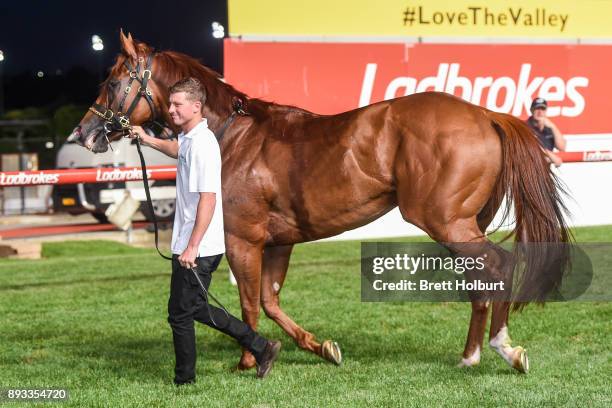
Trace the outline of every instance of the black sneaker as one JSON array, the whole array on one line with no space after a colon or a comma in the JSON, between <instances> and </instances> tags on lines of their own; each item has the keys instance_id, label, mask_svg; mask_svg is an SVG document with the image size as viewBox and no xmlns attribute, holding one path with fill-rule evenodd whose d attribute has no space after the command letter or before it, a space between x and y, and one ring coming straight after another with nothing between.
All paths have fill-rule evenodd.
<instances>
[{"instance_id":1,"label":"black sneaker","mask_svg":"<svg viewBox=\"0 0 612 408\"><path fill-rule=\"evenodd\" d=\"M271 370L273 366L274 362L277 358L281 348L281 341L268 341L268 342L260 360L257 367L257 378L262 378L266 377Z\"/></svg>"},{"instance_id":2,"label":"black sneaker","mask_svg":"<svg viewBox=\"0 0 612 408\"><path fill-rule=\"evenodd\" d=\"M174 385L178 387L188 385L195 384L195 379L192 379L187 381L177 382L178 381L174 380Z\"/></svg>"}]
</instances>

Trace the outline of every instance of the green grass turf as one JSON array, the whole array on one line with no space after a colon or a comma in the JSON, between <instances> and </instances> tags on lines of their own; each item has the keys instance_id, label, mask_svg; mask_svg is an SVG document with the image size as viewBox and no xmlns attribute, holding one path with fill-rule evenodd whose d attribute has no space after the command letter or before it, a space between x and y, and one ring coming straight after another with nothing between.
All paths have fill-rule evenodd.
<instances>
[{"instance_id":1,"label":"green grass turf","mask_svg":"<svg viewBox=\"0 0 612 408\"><path fill-rule=\"evenodd\" d=\"M241 352L231 339L197 323L198 348L197 385L177 389L171 384L174 358L166 311L170 273L169 264L151 250L131 248L114 242L89 241L45 244L42 260L0 260L0 388L65 387L71 392L70 400L60 406L274 407L279 406L304 407L335 406L377 407L394 406L476 406L570 406L610 406L612 303L552 303L543 308L531 305L523 313L511 315L511 337L529 350L531 370L527 376L515 373L502 359L486 347L480 366L469 369L456 368L465 341L470 311L468 303L364 303L360 302L359 241L297 245L282 293L283 310L321 340L330 338L342 345L344 364L338 368L300 349L263 313L259 328L264 335L284 341L281 356L267 380L256 380L254 371L232 372ZM237 290L228 283L225 260L213 279L212 290L234 314L240 315ZM612 227L577 228L577 241L612 242Z\"/></svg>"}]
</instances>

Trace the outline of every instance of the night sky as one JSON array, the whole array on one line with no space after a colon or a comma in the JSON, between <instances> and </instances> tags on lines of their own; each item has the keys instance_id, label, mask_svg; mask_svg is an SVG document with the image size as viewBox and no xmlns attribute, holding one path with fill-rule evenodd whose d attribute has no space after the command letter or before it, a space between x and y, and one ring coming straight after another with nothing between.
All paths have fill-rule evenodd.
<instances>
[{"instance_id":1,"label":"night sky","mask_svg":"<svg viewBox=\"0 0 612 408\"><path fill-rule=\"evenodd\" d=\"M103 51L105 64L110 65L119 49L119 28L131 32L134 38L141 40L159 49L171 49L181 51L202 59L205 64L218 69L221 63L221 40L213 39L211 33L211 21L219 21L227 28L226 0L185 0L171 1L149 0L118 1L112 0L90 1L58 0L18 0L0 2L0 49L5 53L4 72L15 73L25 70L55 71L77 65L95 68L97 63L95 54L91 46L91 36L96 33L103 39L105 47Z\"/></svg>"},{"instance_id":2,"label":"night sky","mask_svg":"<svg viewBox=\"0 0 612 408\"><path fill-rule=\"evenodd\" d=\"M210 67L222 73L222 40L213 38L211 25L214 20L223 24L228 35L226 0L183 0L171 1L149 0L117 1L113 0L91 1L59 0L28 0L4 1L0 1L0 46L5 58L2 64L3 79L7 98L17 93L17 83L20 91L38 95L53 87L30 85L28 78L34 79L39 70L46 74L41 81L54 81L58 83L73 81L69 78L77 70L84 75L87 70L98 80L102 72L113 64L120 47L119 31L122 27L125 33L130 32L135 39L143 41L158 50L172 49L194 56ZM92 48L91 38L96 33L104 42L104 50L97 54ZM14 98L4 101L9 109L12 103L16 108L24 104ZM45 95L40 95L42 100L51 99Z\"/></svg>"}]
</instances>

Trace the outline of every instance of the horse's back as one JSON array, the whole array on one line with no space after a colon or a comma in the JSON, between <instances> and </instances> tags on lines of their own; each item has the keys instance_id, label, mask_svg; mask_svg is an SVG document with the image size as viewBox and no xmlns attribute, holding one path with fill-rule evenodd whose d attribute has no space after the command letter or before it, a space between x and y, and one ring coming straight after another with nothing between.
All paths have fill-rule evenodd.
<instances>
[{"instance_id":1,"label":"horse's back","mask_svg":"<svg viewBox=\"0 0 612 408\"><path fill-rule=\"evenodd\" d=\"M472 157L475 152L499 149L499 142L486 116L486 110L449 95L440 93L422 93L377 103L363 108L336 115L326 116L293 115L293 120L281 119L266 129L260 129L266 135L262 140L260 162L265 168L264 188L271 208L271 236L277 235L277 242L310 240L332 235L367 224L396 206L398 181L404 179L404 188L412 189L417 196L421 187L425 178L433 184L449 170L451 163L464 162L472 166L481 159Z\"/></svg>"}]
</instances>

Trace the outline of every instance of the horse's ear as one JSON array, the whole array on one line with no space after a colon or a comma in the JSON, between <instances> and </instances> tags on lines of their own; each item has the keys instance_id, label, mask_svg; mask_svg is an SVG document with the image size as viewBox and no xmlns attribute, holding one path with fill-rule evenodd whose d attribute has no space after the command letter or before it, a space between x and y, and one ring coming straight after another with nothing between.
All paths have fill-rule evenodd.
<instances>
[{"instance_id":1,"label":"horse's ear","mask_svg":"<svg viewBox=\"0 0 612 408\"><path fill-rule=\"evenodd\" d=\"M121 28L120 35L120 39L122 47L122 51L126 56L135 60L137 59L137 55L133 39L132 40L131 34L128 34L128 37L125 36L122 29Z\"/></svg>"}]
</instances>

